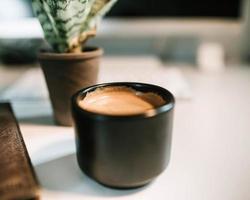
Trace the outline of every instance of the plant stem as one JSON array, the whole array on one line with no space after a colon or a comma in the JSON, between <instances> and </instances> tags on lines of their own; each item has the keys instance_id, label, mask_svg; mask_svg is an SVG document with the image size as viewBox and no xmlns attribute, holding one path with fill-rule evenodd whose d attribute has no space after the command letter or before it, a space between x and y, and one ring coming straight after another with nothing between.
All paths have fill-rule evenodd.
<instances>
[{"instance_id":1,"label":"plant stem","mask_svg":"<svg viewBox=\"0 0 250 200\"><path fill-rule=\"evenodd\" d=\"M69 50L67 51L70 53L81 53L84 48L84 46L89 38L94 37L96 34L96 28L93 29L86 32L83 32L78 38L74 38L73 42L71 43L73 44Z\"/></svg>"},{"instance_id":2,"label":"plant stem","mask_svg":"<svg viewBox=\"0 0 250 200\"><path fill-rule=\"evenodd\" d=\"M81 45L79 45L74 47L70 49L69 48L69 53L81 53L82 52L82 48Z\"/></svg>"}]
</instances>

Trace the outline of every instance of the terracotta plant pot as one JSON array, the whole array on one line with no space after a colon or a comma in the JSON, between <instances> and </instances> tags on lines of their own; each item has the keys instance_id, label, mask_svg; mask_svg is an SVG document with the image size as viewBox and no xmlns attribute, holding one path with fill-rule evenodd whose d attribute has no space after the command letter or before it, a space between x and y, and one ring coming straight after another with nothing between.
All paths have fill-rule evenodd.
<instances>
[{"instance_id":1,"label":"terracotta plant pot","mask_svg":"<svg viewBox=\"0 0 250 200\"><path fill-rule=\"evenodd\" d=\"M72 124L72 119L70 103L71 96L79 90L83 88L91 85L96 84L98 74L100 57L102 56L103 50L99 48L87 48L81 53L64 53L42 52L39 53L38 58L45 76L48 88L53 109L54 116L55 120L58 125L71 126Z\"/></svg>"}]
</instances>

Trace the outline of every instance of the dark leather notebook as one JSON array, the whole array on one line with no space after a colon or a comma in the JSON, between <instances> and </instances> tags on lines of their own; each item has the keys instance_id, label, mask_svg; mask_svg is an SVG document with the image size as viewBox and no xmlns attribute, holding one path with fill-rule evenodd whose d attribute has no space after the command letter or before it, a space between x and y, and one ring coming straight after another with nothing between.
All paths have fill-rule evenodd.
<instances>
[{"instance_id":1,"label":"dark leather notebook","mask_svg":"<svg viewBox=\"0 0 250 200\"><path fill-rule=\"evenodd\" d=\"M10 103L0 103L0 200L18 200L39 199L39 185L33 168L23 139L17 122L11 107Z\"/></svg>"}]
</instances>

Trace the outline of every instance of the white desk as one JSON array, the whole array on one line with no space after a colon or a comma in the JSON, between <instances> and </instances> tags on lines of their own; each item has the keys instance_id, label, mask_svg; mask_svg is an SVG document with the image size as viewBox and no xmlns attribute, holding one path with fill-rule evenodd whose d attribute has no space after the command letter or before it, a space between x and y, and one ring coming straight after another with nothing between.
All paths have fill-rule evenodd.
<instances>
[{"instance_id":1,"label":"white desk","mask_svg":"<svg viewBox=\"0 0 250 200\"><path fill-rule=\"evenodd\" d=\"M42 186L42 200L80 200L101 199L152 200L246 200L250 200L250 68L245 67L235 68L228 68L224 73L216 74L202 74L193 68L183 67L181 69L190 84L192 91L192 98L188 100L177 100L176 105L173 136L172 151L170 164L164 173L150 185L139 189L122 191L110 189L102 186L84 176L78 168L75 158L75 152L73 128L55 127L52 122L51 116L40 116L27 119L20 119L21 129L29 152Z\"/></svg>"}]
</instances>

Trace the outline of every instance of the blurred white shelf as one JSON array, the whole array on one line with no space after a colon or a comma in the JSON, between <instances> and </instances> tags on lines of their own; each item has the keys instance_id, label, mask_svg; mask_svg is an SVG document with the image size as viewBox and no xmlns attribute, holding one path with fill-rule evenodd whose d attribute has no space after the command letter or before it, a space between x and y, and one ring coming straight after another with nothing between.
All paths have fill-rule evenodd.
<instances>
[{"instance_id":1,"label":"blurred white shelf","mask_svg":"<svg viewBox=\"0 0 250 200\"><path fill-rule=\"evenodd\" d=\"M43 38L43 32L41 27L37 19L33 18L23 18L25 19L17 20L12 20L0 21L0 39L24 39L39 38Z\"/></svg>"},{"instance_id":2,"label":"blurred white shelf","mask_svg":"<svg viewBox=\"0 0 250 200\"><path fill-rule=\"evenodd\" d=\"M238 35L241 31L242 22L238 20L206 19L190 18L180 19L182 18L172 19L168 18L164 19L158 18L160 19L104 19L99 26L99 31L98 36L103 37L107 37L111 38L115 36L119 38L136 37L141 37L145 36L150 37L157 37L161 38L167 35L178 35L176 36L186 35L217 36ZM0 38L5 39L37 38L43 38L43 32L41 26L36 18L26 18L19 20L12 20L0 21Z\"/></svg>"}]
</instances>

